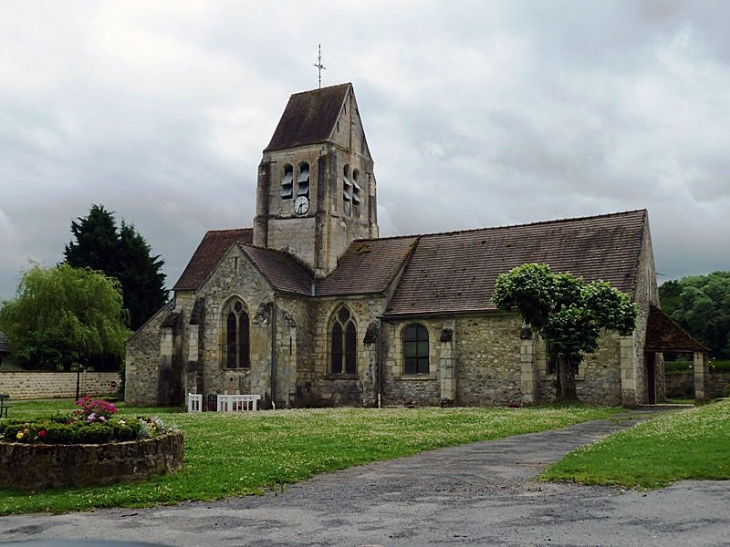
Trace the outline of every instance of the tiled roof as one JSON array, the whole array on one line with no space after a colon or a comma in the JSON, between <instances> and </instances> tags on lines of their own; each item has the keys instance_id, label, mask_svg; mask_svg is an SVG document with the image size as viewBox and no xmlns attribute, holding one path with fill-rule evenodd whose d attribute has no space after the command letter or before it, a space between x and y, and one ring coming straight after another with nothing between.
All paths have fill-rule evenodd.
<instances>
[{"instance_id":1,"label":"tiled roof","mask_svg":"<svg viewBox=\"0 0 730 547\"><path fill-rule=\"evenodd\" d=\"M490 299L493 294L496 276L524 263L546 263L555 271L572 273L583 277L586 281L603 280L633 297L636 283L637 269L647 215L644 210L598 216L421 236L385 314L390 316L482 311L496 308Z\"/></svg>"},{"instance_id":2,"label":"tiled roof","mask_svg":"<svg viewBox=\"0 0 730 547\"><path fill-rule=\"evenodd\" d=\"M651 304L649 314L645 348L647 351L668 352L708 352L709 350L685 331L660 309Z\"/></svg>"},{"instance_id":3,"label":"tiled roof","mask_svg":"<svg viewBox=\"0 0 730 547\"><path fill-rule=\"evenodd\" d=\"M312 277L308 270L304 267L291 256L283 252L270 249L265 249L248 245L240 245L241 249L261 272L272 284L277 291L310 296Z\"/></svg>"},{"instance_id":4,"label":"tiled roof","mask_svg":"<svg viewBox=\"0 0 730 547\"><path fill-rule=\"evenodd\" d=\"M173 290L196 290L201 287L218 264L227 250L235 243L251 244L253 240L253 229L247 228L245 229L217 230L208 231L196 250Z\"/></svg>"},{"instance_id":5,"label":"tiled roof","mask_svg":"<svg viewBox=\"0 0 730 547\"><path fill-rule=\"evenodd\" d=\"M326 278L318 283L316 293L319 296L377 293L385 291L395 277L414 248L418 238L414 237L355 240L340 259L337 268Z\"/></svg>"},{"instance_id":6,"label":"tiled roof","mask_svg":"<svg viewBox=\"0 0 730 547\"><path fill-rule=\"evenodd\" d=\"M329 139L339 115L351 84L347 83L291 95L288 103L270 142L264 151L276 150L320 143L324 142Z\"/></svg>"}]
</instances>

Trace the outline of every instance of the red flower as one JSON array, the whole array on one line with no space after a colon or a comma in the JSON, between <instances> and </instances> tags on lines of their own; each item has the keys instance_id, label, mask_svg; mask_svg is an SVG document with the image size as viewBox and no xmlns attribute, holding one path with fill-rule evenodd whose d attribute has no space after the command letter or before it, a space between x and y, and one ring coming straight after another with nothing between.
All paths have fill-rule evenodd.
<instances>
[{"instance_id":1,"label":"red flower","mask_svg":"<svg viewBox=\"0 0 730 547\"><path fill-rule=\"evenodd\" d=\"M39 437L44 438L46 435L47 434L45 430L40 430L38 433Z\"/></svg>"}]
</instances>

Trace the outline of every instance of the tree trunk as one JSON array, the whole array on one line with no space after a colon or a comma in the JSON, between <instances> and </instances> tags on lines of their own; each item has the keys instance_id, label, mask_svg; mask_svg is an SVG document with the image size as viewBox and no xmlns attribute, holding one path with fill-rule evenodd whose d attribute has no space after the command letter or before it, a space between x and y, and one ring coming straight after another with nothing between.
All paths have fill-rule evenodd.
<instances>
[{"instance_id":1,"label":"tree trunk","mask_svg":"<svg viewBox=\"0 0 730 547\"><path fill-rule=\"evenodd\" d=\"M560 353L557 357L557 376L558 380L557 391L557 399L561 401L578 401L574 368L572 362L565 356Z\"/></svg>"}]
</instances>

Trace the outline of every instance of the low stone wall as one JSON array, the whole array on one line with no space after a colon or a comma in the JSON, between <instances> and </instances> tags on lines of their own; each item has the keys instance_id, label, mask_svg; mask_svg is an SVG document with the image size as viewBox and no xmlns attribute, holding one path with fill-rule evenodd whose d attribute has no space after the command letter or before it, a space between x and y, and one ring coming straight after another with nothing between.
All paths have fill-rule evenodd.
<instances>
[{"instance_id":1,"label":"low stone wall","mask_svg":"<svg viewBox=\"0 0 730 547\"><path fill-rule=\"evenodd\" d=\"M694 398L694 372L687 372L666 374L666 398ZM710 372L707 377L707 381L706 392L710 398L717 398L726 396L726 391L730 383L730 372Z\"/></svg>"},{"instance_id":2,"label":"low stone wall","mask_svg":"<svg viewBox=\"0 0 730 547\"><path fill-rule=\"evenodd\" d=\"M12 443L0 442L0 486L28 490L60 487L101 485L124 481L138 481L146 479L153 475L178 471L182 466L184 454L184 440L182 432L175 432L148 439L133 441L92 445L55 445Z\"/></svg>"},{"instance_id":3,"label":"low stone wall","mask_svg":"<svg viewBox=\"0 0 730 547\"><path fill-rule=\"evenodd\" d=\"M77 373L73 372L66 373L46 372L0 372L0 393L8 393L12 399L59 398L74 397L76 393ZM81 372L80 377L80 394L85 395L100 396L114 393L121 380L119 372Z\"/></svg>"}]
</instances>

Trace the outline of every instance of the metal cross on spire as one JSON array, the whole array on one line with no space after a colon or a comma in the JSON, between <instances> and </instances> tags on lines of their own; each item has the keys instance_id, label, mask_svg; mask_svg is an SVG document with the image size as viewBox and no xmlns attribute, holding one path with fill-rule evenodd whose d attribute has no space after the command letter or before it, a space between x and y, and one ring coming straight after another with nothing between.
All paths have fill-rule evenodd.
<instances>
[{"instance_id":1,"label":"metal cross on spire","mask_svg":"<svg viewBox=\"0 0 730 547\"><path fill-rule=\"evenodd\" d=\"M315 67L318 68L318 87L321 88L321 71L327 68L322 64L321 59L321 44L318 44L318 63L314 64Z\"/></svg>"}]
</instances>

